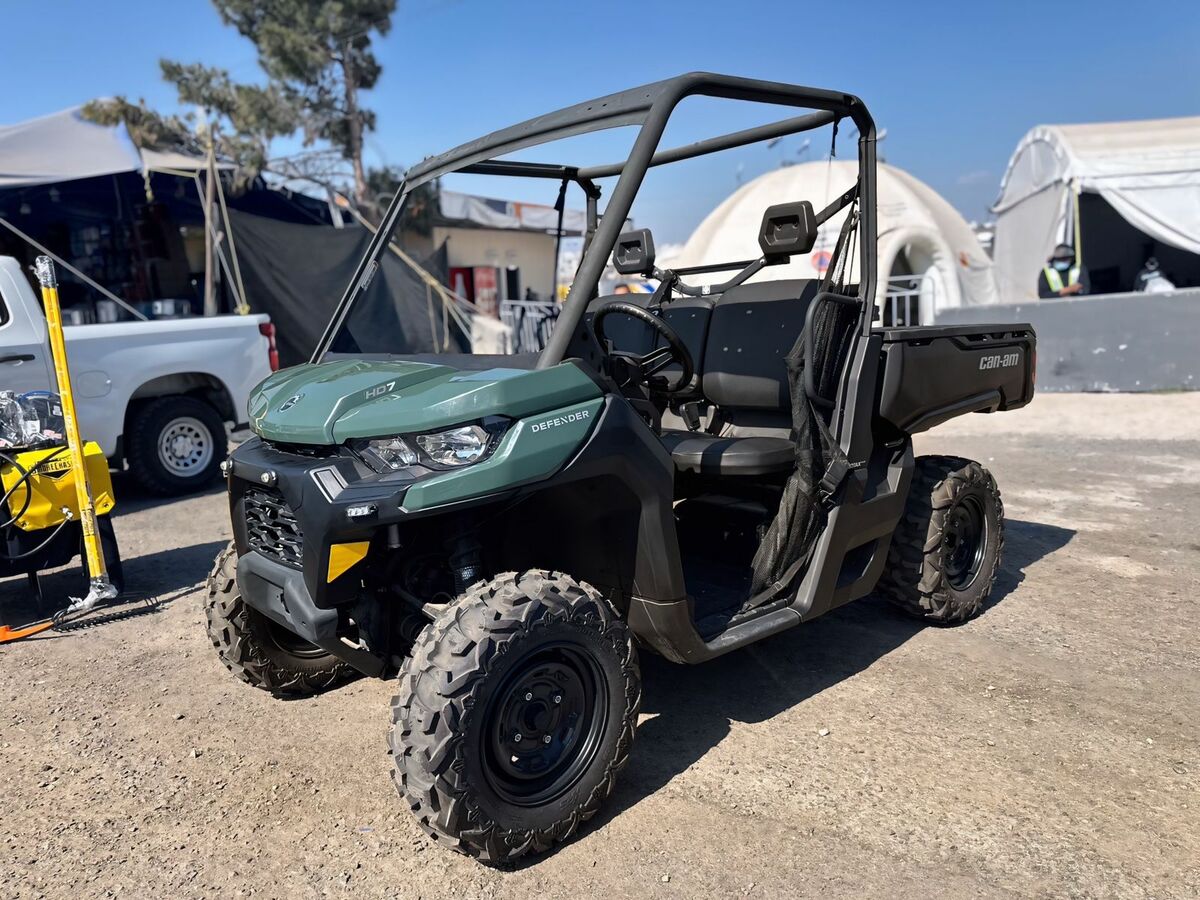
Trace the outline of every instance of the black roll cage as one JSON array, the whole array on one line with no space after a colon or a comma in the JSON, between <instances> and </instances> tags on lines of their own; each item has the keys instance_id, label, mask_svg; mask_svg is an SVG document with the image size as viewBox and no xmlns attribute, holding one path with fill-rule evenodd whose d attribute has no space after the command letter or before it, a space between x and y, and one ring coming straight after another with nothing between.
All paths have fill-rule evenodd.
<instances>
[{"instance_id":1,"label":"black roll cage","mask_svg":"<svg viewBox=\"0 0 1200 900\"><path fill-rule=\"evenodd\" d=\"M553 332L536 365L541 369L560 363L592 297L648 168L819 128L849 118L858 129L858 183L818 214L817 223L824 222L858 197L861 335L870 335L876 276L876 135L874 122L863 102L854 95L815 88L700 72L694 72L584 102L496 131L421 162L408 171L318 343L311 361L319 362L345 320L358 293L369 285L410 193L421 185L454 172L552 179L579 185L585 194L587 223L581 263ZM688 96L704 96L810 109L816 112L659 151L657 147L674 108ZM495 158L529 147L585 133L629 125L641 126L625 162L581 167ZM619 175L602 219L597 215L600 190L594 180Z\"/></svg>"}]
</instances>

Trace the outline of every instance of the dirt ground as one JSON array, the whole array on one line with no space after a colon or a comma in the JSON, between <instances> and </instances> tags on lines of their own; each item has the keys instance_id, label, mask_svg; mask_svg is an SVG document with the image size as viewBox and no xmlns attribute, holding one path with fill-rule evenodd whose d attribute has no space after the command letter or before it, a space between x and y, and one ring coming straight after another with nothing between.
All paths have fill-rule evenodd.
<instances>
[{"instance_id":1,"label":"dirt ground","mask_svg":"<svg viewBox=\"0 0 1200 900\"><path fill-rule=\"evenodd\" d=\"M646 702L632 760L602 815L559 852L501 872L432 846L394 796L383 744L391 683L363 680L316 699L282 702L237 682L220 666L204 635L198 588L230 529L221 492L170 503L149 501L121 482L118 528L129 583L161 601L156 612L0 648L0 896L15 897L672 897L1200 897L1200 535L1200 394L1148 396L1046 395L1020 413L966 417L919 439L918 452L950 452L980 459L997 474L1008 513L1007 552L995 596L982 617L954 630L920 628L872 597L707 666L687 669L642 655ZM0 619L13 622L25 614L23 580L0 583ZM49 590L70 590L69 571L51 580Z\"/></svg>"}]
</instances>

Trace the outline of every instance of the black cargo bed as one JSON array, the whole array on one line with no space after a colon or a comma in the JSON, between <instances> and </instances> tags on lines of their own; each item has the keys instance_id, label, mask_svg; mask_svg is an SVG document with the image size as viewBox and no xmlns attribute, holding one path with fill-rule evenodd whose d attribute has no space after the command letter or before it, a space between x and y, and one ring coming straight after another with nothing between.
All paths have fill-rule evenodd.
<instances>
[{"instance_id":1,"label":"black cargo bed","mask_svg":"<svg viewBox=\"0 0 1200 900\"><path fill-rule=\"evenodd\" d=\"M1026 405L1033 396L1036 359L1036 336L1030 324L925 326L876 330L882 337L879 416L903 432L910 434L924 431L963 413L1011 410Z\"/></svg>"}]
</instances>

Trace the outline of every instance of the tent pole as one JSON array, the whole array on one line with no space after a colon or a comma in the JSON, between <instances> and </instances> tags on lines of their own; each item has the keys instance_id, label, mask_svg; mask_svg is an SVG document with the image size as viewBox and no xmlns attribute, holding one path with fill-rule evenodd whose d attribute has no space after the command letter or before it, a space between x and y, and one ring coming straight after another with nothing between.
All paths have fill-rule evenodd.
<instances>
[{"instance_id":1,"label":"tent pole","mask_svg":"<svg viewBox=\"0 0 1200 900\"><path fill-rule=\"evenodd\" d=\"M210 123L207 130L207 160L204 202L205 236L205 273L203 311L204 316L214 316L218 313L214 285L214 248L212 214L215 186L213 177L215 152L213 134L214 126Z\"/></svg>"},{"instance_id":2,"label":"tent pole","mask_svg":"<svg viewBox=\"0 0 1200 900\"><path fill-rule=\"evenodd\" d=\"M229 244L238 299L236 312L240 315L249 314L250 308L246 298L244 286L242 279L236 246L222 184L216 171L214 159L210 155L210 177L215 180L217 194Z\"/></svg>"}]
</instances>

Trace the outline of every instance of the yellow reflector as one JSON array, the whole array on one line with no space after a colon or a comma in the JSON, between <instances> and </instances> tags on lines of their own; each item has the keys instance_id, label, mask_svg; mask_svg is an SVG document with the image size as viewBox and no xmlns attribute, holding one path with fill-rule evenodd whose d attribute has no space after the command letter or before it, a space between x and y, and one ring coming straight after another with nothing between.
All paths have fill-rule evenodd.
<instances>
[{"instance_id":1,"label":"yellow reflector","mask_svg":"<svg viewBox=\"0 0 1200 900\"><path fill-rule=\"evenodd\" d=\"M369 541L331 545L330 550L327 575L327 582L332 582L365 557L369 548Z\"/></svg>"}]
</instances>

